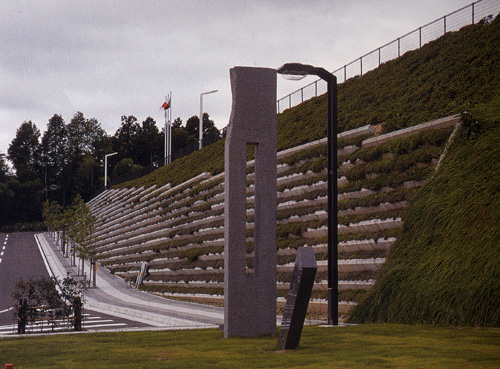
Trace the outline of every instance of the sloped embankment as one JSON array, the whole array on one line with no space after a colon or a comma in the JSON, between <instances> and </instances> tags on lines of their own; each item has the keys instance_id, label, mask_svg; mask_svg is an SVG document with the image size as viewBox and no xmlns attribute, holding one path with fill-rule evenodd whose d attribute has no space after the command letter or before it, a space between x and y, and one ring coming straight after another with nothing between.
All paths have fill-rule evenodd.
<instances>
[{"instance_id":1,"label":"sloped embankment","mask_svg":"<svg viewBox=\"0 0 500 369\"><path fill-rule=\"evenodd\" d=\"M106 191L88 204L99 221L95 234L94 251L100 263L121 277L135 279L143 261L148 263L148 274L144 280L144 289L171 297L221 303L224 291L224 175L203 173L176 186L125 188ZM373 284L376 272L383 263L390 247L399 236L404 219L408 200L432 173L458 117L453 116L380 136L374 136L372 127L368 126L340 134L339 141L338 181L339 185L339 311L343 315L360 299ZM311 310L325 311L327 294L327 230L326 139L278 152L278 202L277 206L278 302L283 302L288 289L298 246L308 245L314 248L319 268L312 295ZM247 273L253 274L254 191L253 161L248 161L247 167Z\"/></svg>"},{"instance_id":2,"label":"sloped embankment","mask_svg":"<svg viewBox=\"0 0 500 369\"><path fill-rule=\"evenodd\" d=\"M500 326L500 123L477 123L470 121L461 131L435 176L421 188L411 203L401 237L394 246L374 286L352 312L351 322L387 322L493 326Z\"/></svg>"},{"instance_id":3,"label":"sloped embankment","mask_svg":"<svg viewBox=\"0 0 500 369\"><path fill-rule=\"evenodd\" d=\"M500 32L500 16L492 22L482 22L452 33L387 63L359 78L353 78L339 86L339 132L346 133L368 123L383 125L383 131L401 135L383 142L365 135L341 140L339 156L339 229L340 311L345 312L357 302L363 301L352 319L383 321L397 317L401 321L451 322L459 324L460 311L477 317L478 324L490 318L497 294L488 287L489 278L497 273L498 265L491 264L493 248L484 249L472 243L482 253L470 254L471 250L458 247L442 220L453 207L460 209L467 196L456 196L434 208L430 202L416 207L408 223L406 215L407 203L431 175L452 129L425 131L402 137L400 129L499 100ZM101 263L118 275L135 279L142 261L149 262L149 274L145 279L145 288L172 296L206 301L220 300L223 289L223 142L217 142L144 177L104 193L89 204L100 221L96 234L98 238L95 248ZM314 247L320 268L314 290L312 307L324 308L326 304L326 156L325 137L326 104L322 95L278 115L278 274L280 299L286 294L297 247L305 245ZM406 231L418 242L412 264L405 263L411 277L394 261L393 279L383 275L373 292L365 292L372 286L392 244L401 237L403 221L406 227L403 249L392 253L402 260L410 250L411 240ZM248 272L252 271L253 234L252 165L248 162L247 232ZM449 249L448 256L436 261L435 269L442 273L442 280L419 264L440 250L437 244L427 249L421 244L423 238L429 242L440 239ZM482 214L482 206L470 200L460 213L463 230ZM470 182L467 194L481 191L483 183ZM482 225L474 240L493 232ZM417 233L418 224L442 228L438 233L422 227ZM468 286L475 286L476 280L481 280L480 288L470 288L478 294L470 296ZM429 275L421 291L417 281ZM432 196L447 194L446 185ZM490 153L481 159L482 165L493 157ZM418 194L430 196L433 186ZM471 307L481 305L483 310L471 313ZM448 170L442 168L433 183ZM410 284L399 285L399 276ZM475 233L460 233L465 239ZM499 239L496 234L490 234L490 240ZM447 168L463 165L446 163ZM401 288L413 287L410 293ZM464 174L463 183L470 179ZM442 317L454 316L455 320Z\"/></svg>"}]
</instances>

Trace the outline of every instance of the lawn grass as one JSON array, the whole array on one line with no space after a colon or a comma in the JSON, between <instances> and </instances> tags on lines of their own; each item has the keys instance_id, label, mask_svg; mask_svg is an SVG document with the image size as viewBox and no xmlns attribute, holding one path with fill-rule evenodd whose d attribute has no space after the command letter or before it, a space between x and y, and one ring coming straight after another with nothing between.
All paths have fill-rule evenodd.
<instances>
[{"instance_id":1,"label":"lawn grass","mask_svg":"<svg viewBox=\"0 0 500 369\"><path fill-rule=\"evenodd\" d=\"M12 362L15 368L209 368L425 368L500 368L500 329L453 328L417 325L382 325L370 324L335 328L326 328L310 326L304 328L299 349L290 351L278 351L276 337L223 339L223 332L214 329L185 331L101 333L45 336L41 337L10 338L0 340L0 366Z\"/></svg>"}]
</instances>

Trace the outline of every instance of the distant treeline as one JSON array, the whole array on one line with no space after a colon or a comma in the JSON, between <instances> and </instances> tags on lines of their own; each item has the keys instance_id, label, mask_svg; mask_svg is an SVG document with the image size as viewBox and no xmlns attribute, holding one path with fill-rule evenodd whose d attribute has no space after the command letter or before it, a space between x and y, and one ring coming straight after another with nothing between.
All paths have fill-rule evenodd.
<instances>
[{"instance_id":1,"label":"distant treeline","mask_svg":"<svg viewBox=\"0 0 500 369\"><path fill-rule=\"evenodd\" d=\"M108 180L144 167L158 167L164 164L164 131L159 129L154 119L149 116L140 124L134 115L121 117L121 124L114 135L108 135L95 118L87 119L82 112L77 112L67 124L61 115L55 114L49 119L46 131L42 133L33 121L25 121L19 127L6 153L0 153L0 229L17 229L11 225L20 224L19 229L32 228L42 219L42 203L46 200L56 201L64 207L78 195L87 201L104 183L104 156L115 151L119 154L108 158ZM172 153L198 141L199 117L193 116L184 124L179 117L172 123ZM212 142L220 138L220 133L206 112L203 116L204 138ZM9 168L7 160L11 162L13 169Z\"/></svg>"}]
</instances>

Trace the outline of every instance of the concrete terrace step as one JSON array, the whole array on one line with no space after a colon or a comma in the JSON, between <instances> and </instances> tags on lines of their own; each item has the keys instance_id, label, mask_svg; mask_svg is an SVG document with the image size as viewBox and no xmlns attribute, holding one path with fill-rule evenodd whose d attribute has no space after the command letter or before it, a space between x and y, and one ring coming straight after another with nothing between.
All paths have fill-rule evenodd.
<instances>
[{"instance_id":1,"label":"concrete terrace step","mask_svg":"<svg viewBox=\"0 0 500 369\"><path fill-rule=\"evenodd\" d=\"M183 280L192 287L206 286L220 288L220 278L224 271L220 267L223 254L219 248L198 256L192 269L184 251L199 249L223 245L224 172L213 176L208 173L202 174L176 186L165 185L161 187L142 189L110 190L100 195L90 203L93 210L101 215L96 250L107 264L120 276L136 276L141 260L148 260L150 264L149 272L153 279L144 281L149 285L185 286L168 279ZM355 253L359 259L343 259L338 262L340 271L366 281L342 281L342 289L365 289L371 286L374 273L384 262L385 258L368 258L372 256L383 256L396 240L393 236L403 224L399 210L407 207L407 201L375 202L378 197L388 199L383 193L395 190L401 191L423 185L421 178L411 178L396 189L385 187L378 189L363 188L372 184L363 182L348 184L346 177L339 177L338 184L342 188L362 188L357 190L338 194L338 201L347 199L352 208L340 210L339 217L352 217L352 223L339 224L339 234L347 239L359 237L364 239L339 242L339 253ZM324 243L317 244L318 240L327 236L327 229L325 225L327 198L326 171L300 171L318 158L325 155L326 139L321 139L277 153L278 187L284 190L277 193L278 203L279 224L298 223L288 235L290 242L282 245L294 245L294 238L309 238L316 254L325 254L327 247ZM386 134L365 139L359 146L347 146L338 150L339 157L353 153L358 150L378 145L428 129L440 129L454 125L459 121L459 116L452 116ZM247 176L247 232L247 242L252 242L254 207L253 171L254 161L248 161L250 172ZM338 139L374 133L372 126L367 126L339 134ZM293 248L277 250L284 263L292 259L296 252ZM293 268L291 263L278 266L284 281ZM310 228L300 234L294 233L303 222L311 223ZM346 157L340 167L347 168L363 162L358 160L351 164ZM303 150L314 149L310 152L287 159ZM217 282L189 282L199 280L210 280L212 275ZM318 261L319 271L325 270L324 261ZM315 289L324 289L324 282L316 283ZM373 196L374 201L356 200ZM372 204L372 206L355 206L360 203ZM353 303L345 303L346 309Z\"/></svg>"}]
</instances>

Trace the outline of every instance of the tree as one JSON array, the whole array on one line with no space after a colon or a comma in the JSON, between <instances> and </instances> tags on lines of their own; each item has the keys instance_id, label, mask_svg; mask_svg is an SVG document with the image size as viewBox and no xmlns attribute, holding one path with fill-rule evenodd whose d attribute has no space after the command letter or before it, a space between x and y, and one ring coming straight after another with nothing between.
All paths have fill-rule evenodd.
<instances>
[{"instance_id":1,"label":"tree","mask_svg":"<svg viewBox=\"0 0 500 369\"><path fill-rule=\"evenodd\" d=\"M5 183L7 179L7 177L9 173L9 168L6 161L6 157L5 154L1 153L0 154L0 183Z\"/></svg>"},{"instance_id":2,"label":"tree","mask_svg":"<svg viewBox=\"0 0 500 369\"><path fill-rule=\"evenodd\" d=\"M41 215L41 207L42 189L40 157L40 132L36 125L30 121L24 121L18 129L14 138L8 149L8 156L14 167L16 172L16 176L7 179L7 188L3 186L6 194L8 203L8 216L7 223L40 221Z\"/></svg>"},{"instance_id":3,"label":"tree","mask_svg":"<svg viewBox=\"0 0 500 369\"><path fill-rule=\"evenodd\" d=\"M90 198L96 186L96 179L95 173L99 171L100 167L96 159L89 153L85 153L80 157L79 165L75 174L77 179L76 184L75 190L81 195L85 198Z\"/></svg>"},{"instance_id":4,"label":"tree","mask_svg":"<svg viewBox=\"0 0 500 369\"><path fill-rule=\"evenodd\" d=\"M14 314L20 318L19 323L23 325L19 333L25 333L25 325L29 320L32 324L37 320L51 318L48 322L53 330L57 325L55 318L70 318L73 312L76 316L81 315L77 311L75 306L71 307L75 300L80 301L83 294L81 287L70 275L60 280L55 277L47 278L43 277L37 280L31 279L26 280L20 279L16 285L15 290L12 294L14 301ZM23 300L22 304L18 304L21 298ZM75 323L75 331L78 327Z\"/></svg>"},{"instance_id":5,"label":"tree","mask_svg":"<svg viewBox=\"0 0 500 369\"><path fill-rule=\"evenodd\" d=\"M142 166L152 166L154 165L159 166L163 157L163 139L159 131L155 121L151 116L142 122L142 125L139 129L133 142L135 147L134 152L136 156L136 162Z\"/></svg>"},{"instance_id":6,"label":"tree","mask_svg":"<svg viewBox=\"0 0 500 369\"><path fill-rule=\"evenodd\" d=\"M186 127L182 127L182 119L178 118L173 121L172 127L172 152L179 150L189 145L198 141L198 138L190 134Z\"/></svg>"},{"instance_id":7,"label":"tree","mask_svg":"<svg viewBox=\"0 0 500 369\"><path fill-rule=\"evenodd\" d=\"M104 155L105 144L107 141L105 132L95 118L86 119L81 112L77 112L67 126L68 132L68 155L69 160L65 169L64 180L64 186L70 199L79 194L89 198L92 193L96 189L95 185L100 175L98 163L103 159Z\"/></svg>"},{"instance_id":8,"label":"tree","mask_svg":"<svg viewBox=\"0 0 500 369\"><path fill-rule=\"evenodd\" d=\"M86 119L82 112L77 112L73 117L70 123L66 125L62 117L55 113L49 120L47 128L42 137L38 128L30 121L23 122L16 132L16 136L9 147L8 157L13 164L15 171L15 176L10 173L6 164L4 155L0 155L0 221L4 224L38 222L42 220L42 201L48 199L57 200L64 208L78 193L87 200L95 192L100 184L99 180L104 172L103 168L104 154L111 152L111 141L96 119Z\"/></svg>"},{"instance_id":9,"label":"tree","mask_svg":"<svg viewBox=\"0 0 500 369\"><path fill-rule=\"evenodd\" d=\"M0 153L0 224L5 224L12 221L12 209L15 195L10 186L11 177L8 166L6 162L5 154Z\"/></svg>"},{"instance_id":10,"label":"tree","mask_svg":"<svg viewBox=\"0 0 500 369\"><path fill-rule=\"evenodd\" d=\"M64 171L68 163L68 156L69 152L68 141L68 131L65 123L63 119L60 115L55 114L54 116L50 118L47 126L47 130L44 132L41 143L41 158L44 174L44 183L45 191L48 193L50 187L52 186L56 188L63 185Z\"/></svg>"},{"instance_id":11,"label":"tree","mask_svg":"<svg viewBox=\"0 0 500 369\"><path fill-rule=\"evenodd\" d=\"M40 137L40 132L36 125L30 121L24 121L18 129L15 136L8 149L8 156L14 167L15 168L17 177L22 181L33 180L38 177L37 173L40 168L40 145L39 141Z\"/></svg>"},{"instance_id":12,"label":"tree","mask_svg":"<svg viewBox=\"0 0 500 369\"><path fill-rule=\"evenodd\" d=\"M93 257L92 246L94 233L97 219L91 212L89 207L85 203L80 195L77 195L73 201L71 208L65 212L65 219L68 221L67 234L76 245L76 246L72 252L77 256L84 261L89 258ZM82 265L82 273L84 272L83 263Z\"/></svg>"},{"instance_id":13,"label":"tree","mask_svg":"<svg viewBox=\"0 0 500 369\"><path fill-rule=\"evenodd\" d=\"M220 139L221 137L220 131L215 127L213 120L209 119L208 113L203 113L203 140L212 143ZM195 137L197 141L199 138L199 116L191 116L186 123L186 128L190 136Z\"/></svg>"},{"instance_id":14,"label":"tree","mask_svg":"<svg viewBox=\"0 0 500 369\"><path fill-rule=\"evenodd\" d=\"M87 119L84 116L82 112L77 112L73 117L67 127L68 131L68 141L70 150L74 153L89 153L95 155L95 148L97 143L103 140L105 133L100 124L95 118Z\"/></svg>"},{"instance_id":15,"label":"tree","mask_svg":"<svg viewBox=\"0 0 500 369\"><path fill-rule=\"evenodd\" d=\"M7 207L7 212L4 214L5 218L5 224L25 223L34 222L39 222L41 219L43 192L42 184L40 179L36 178L32 180L24 180L22 181L15 177L7 179L6 197L7 204L3 204Z\"/></svg>"},{"instance_id":16,"label":"tree","mask_svg":"<svg viewBox=\"0 0 500 369\"><path fill-rule=\"evenodd\" d=\"M120 158L134 158L135 154L136 142L137 135L142 127L137 123L137 119L134 115L127 116L123 115L121 118L121 126L116 132L114 136L114 146L115 151L119 152Z\"/></svg>"},{"instance_id":17,"label":"tree","mask_svg":"<svg viewBox=\"0 0 500 369\"><path fill-rule=\"evenodd\" d=\"M128 173L138 170L142 169L141 165L135 164L131 158L126 158L121 160L121 161L117 163L113 170L113 177L115 178Z\"/></svg>"},{"instance_id":18,"label":"tree","mask_svg":"<svg viewBox=\"0 0 500 369\"><path fill-rule=\"evenodd\" d=\"M63 240L64 238L64 233L66 225L62 207L58 202L46 200L43 204L42 218L47 228L49 233L54 240L55 232L59 231L63 231Z\"/></svg>"}]
</instances>

